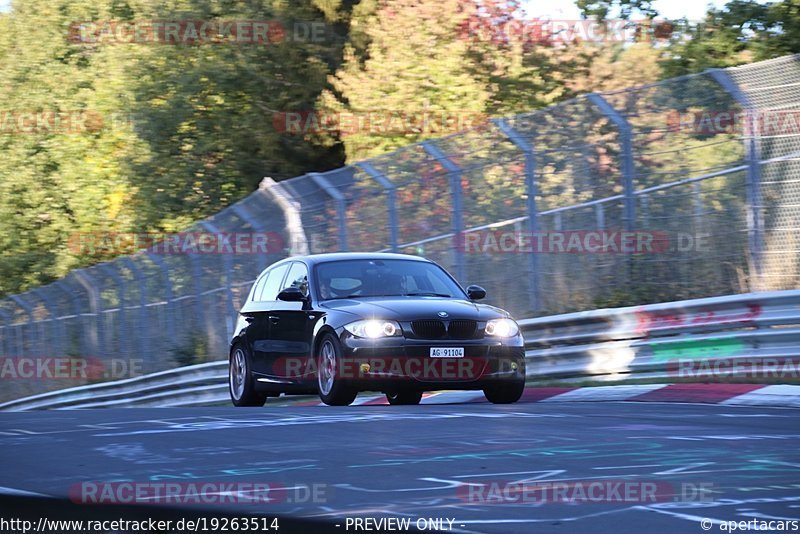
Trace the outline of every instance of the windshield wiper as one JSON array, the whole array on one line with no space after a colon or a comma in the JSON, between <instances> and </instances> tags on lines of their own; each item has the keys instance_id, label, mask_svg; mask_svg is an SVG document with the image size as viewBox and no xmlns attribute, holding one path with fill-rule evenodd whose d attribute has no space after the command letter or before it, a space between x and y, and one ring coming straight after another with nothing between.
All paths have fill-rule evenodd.
<instances>
[{"instance_id":1,"label":"windshield wiper","mask_svg":"<svg viewBox=\"0 0 800 534\"><path fill-rule=\"evenodd\" d=\"M333 297L327 300L343 299L366 298L376 297L395 296L393 295L389 295L383 294L373 295L367 294L369 295L359 294L351 294L346 296L339 296Z\"/></svg>"},{"instance_id":2,"label":"windshield wiper","mask_svg":"<svg viewBox=\"0 0 800 534\"><path fill-rule=\"evenodd\" d=\"M437 297L452 298L452 296L448 294L429 292L410 292L412 293L396 294L371 294L365 295L357 294L353 294L345 296L336 296L326 300L348 299L363 298L388 297L413 296L430 296Z\"/></svg>"}]
</instances>

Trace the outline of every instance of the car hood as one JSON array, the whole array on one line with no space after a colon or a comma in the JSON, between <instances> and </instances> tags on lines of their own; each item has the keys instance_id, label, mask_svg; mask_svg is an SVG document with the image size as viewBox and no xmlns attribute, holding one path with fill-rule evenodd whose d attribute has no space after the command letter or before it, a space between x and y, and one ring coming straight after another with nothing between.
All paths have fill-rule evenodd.
<instances>
[{"instance_id":1,"label":"car hood","mask_svg":"<svg viewBox=\"0 0 800 534\"><path fill-rule=\"evenodd\" d=\"M507 317L508 313L498 308L465 300L451 299L435 297L368 297L356 299L337 299L321 302L321 307L349 313L366 318L377 318L402 321L421 319L463 319L486 320L499 317ZM447 312L447 317L440 317L439 312Z\"/></svg>"}]
</instances>

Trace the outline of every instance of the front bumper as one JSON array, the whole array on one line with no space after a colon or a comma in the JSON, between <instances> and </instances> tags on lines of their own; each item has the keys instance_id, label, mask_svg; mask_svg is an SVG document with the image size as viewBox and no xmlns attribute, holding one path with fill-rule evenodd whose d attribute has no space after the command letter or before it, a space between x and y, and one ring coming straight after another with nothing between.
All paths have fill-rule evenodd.
<instances>
[{"instance_id":1,"label":"front bumper","mask_svg":"<svg viewBox=\"0 0 800 534\"><path fill-rule=\"evenodd\" d=\"M525 381L525 355L521 337L498 340L488 338L465 340L421 340L402 338L386 338L375 340L356 338L345 333L341 337L343 353L338 376L351 386L361 390L385 391L395 389L435 390L440 389L482 389L488 385L504 381ZM464 357L430 357L430 350L434 347L464 348Z\"/></svg>"}]
</instances>

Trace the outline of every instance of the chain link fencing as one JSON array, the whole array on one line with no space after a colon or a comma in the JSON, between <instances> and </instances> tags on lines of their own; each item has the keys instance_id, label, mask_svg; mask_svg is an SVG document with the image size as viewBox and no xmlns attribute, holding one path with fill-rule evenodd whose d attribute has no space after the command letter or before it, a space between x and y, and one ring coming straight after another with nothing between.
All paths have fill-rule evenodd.
<instances>
[{"instance_id":1,"label":"chain link fencing","mask_svg":"<svg viewBox=\"0 0 800 534\"><path fill-rule=\"evenodd\" d=\"M0 353L8 359L94 357L100 362L137 362L136 370L143 373L225 358L236 314L257 274L270 263L292 254L343 251L391 251L423 255L445 266L463 284L480 284L488 290L487 301L522 317L758 291L800 288L800 56L790 56L740 67L710 71L625 90L591 94L533 112L490 121L468 131L411 145L381 156L325 173L311 173L276 184L267 178L256 192L186 231L200 235L270 235L274 241L265 253L167 253L153 249L73 272L60 281L0 301ZM110 378L108 365L88 379L39 376L32 380L8 380L3 399Z\"/></svg>"}]
</instances>

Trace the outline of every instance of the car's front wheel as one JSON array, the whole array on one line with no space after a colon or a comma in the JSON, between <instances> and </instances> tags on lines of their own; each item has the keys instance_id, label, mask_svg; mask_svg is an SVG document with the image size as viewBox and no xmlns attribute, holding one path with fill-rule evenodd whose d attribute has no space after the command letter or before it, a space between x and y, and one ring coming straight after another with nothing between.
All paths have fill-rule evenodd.
<instances>
[{"instance_id":1,"label":"car's front wheel","mask_svg":"<svg viewBox=\"0 0 800 534\"><path fill-rule=\"evenodd\" d=\"M484 394L488 401L495 404L509 404L517 402L521 398L525 388L525 380L518 380L516 381L502 381L484 388Z\"/></svg>"},{"instance_id":2,"label":"car's front wheel","mask_svg":"<svg viewBox=\"0 0 800 534\"><path fill-rule=\"evenodd\" d=\"M251 406L262 406L266 403L267 394L255 390L254 382L251 369L251 361L244 347L240 344L236 344L233 348L229 362L229 390L232 402L236 407Z\"/></svg>"},{"instance_id":3,"label":"car's front wheel","mask_svg":"<svg viewBox=\"0 0 800 534\"><path fill-rule=\"evenodd\" d=\"M526 372L525 360L521 359L511 363L511 368L515 370L514 376L503 379L498 379L486 385L483 390L486 398L489 402L496 404L509 404L517 402L522 396L525 388ZM500 366L505 368L505 365Z\"/></svg>"},{"instance_id":4,"label":"car's front wheel","mask_svg":"<svg viewBox=\"0 0 800 534\"><path fill-rule=\"evenodd\" d=\"M327 405L336 406L347 406L355 400L358 391L347 386L338 372L341 364L342 352L338 339L330 333L325 333L318 344L317 369L318 387L320 399Z\"/></svg>"},{"instance_id":5,"label":"car's front wheel","mask_svg":"<svg viewBox=\"0 0 800 534\"><path fill-rule=\"evenodd\" d=\"M419 404L422 398L422 392L418 391L394 391L392 392L386 392L386 398L390 405L414 405Z\"/></svg>"}]
</instances>

